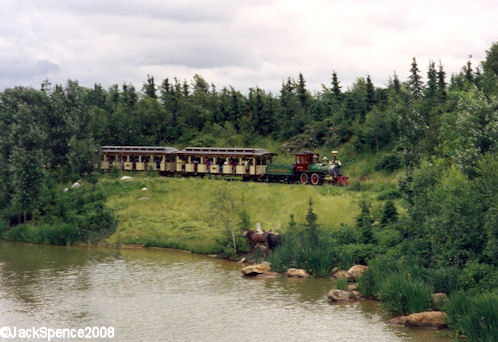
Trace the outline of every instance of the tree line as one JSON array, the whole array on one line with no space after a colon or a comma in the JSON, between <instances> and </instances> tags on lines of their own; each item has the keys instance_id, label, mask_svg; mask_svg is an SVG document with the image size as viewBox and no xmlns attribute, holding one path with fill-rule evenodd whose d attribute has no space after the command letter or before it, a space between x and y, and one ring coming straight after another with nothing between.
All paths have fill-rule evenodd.
<instances>
[{"instance_id":1,"label":"tree line","mask_svg":"<svg viewBox=\"0 0 498 342\"><path fill-rule=\"evenodd\" d=\"M7 89L0 93L0 158L2 167L0 177L0 206L8 217L23 216L23 220L40 210L47 175L52 174L60 180L74 180L92 173L97 150L100 145L186 145L211 146L220 144L250 146L267 139L281 143L281 152L324 146L336 147L347 144L359 153L390 152L386 157L387 168L414 167L423 159L432 156L446 158L463 169L466 175L473 175L481 157L496 150L496 127L498 46L495 42L487 52L486 59L477 67L470 61L448 79L442 63L429 62L424 83L417 61L413 58L408 79L401 82L395 72L385 87L374 87L370 76L360 77L347 89L341 85L338 75L333 71L329 84L322 85L322 89L312 94L308 89L303 75L299 74L297 79L289 78L282 83L279 94L273 94L258 87L251 88L246 95L230 86L219 90L198 74L190 82L167 78L158 84L153 76L148 76L140 91L130 84L114 85L106 89L97 83L93 88L81 87L77 81L69 80L66 85L52 85L46 80L39 89L20 87Z\"/></svg>"}]
</instances>

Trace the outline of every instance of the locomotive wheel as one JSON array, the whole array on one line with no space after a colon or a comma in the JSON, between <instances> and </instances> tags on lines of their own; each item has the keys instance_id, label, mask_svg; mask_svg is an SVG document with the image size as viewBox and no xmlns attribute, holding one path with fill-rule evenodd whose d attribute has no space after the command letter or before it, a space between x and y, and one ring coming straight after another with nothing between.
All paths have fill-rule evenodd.
<instances>
[{"instance_id":1,"label":"locomotive wheel","mask_svg":"<svg viewBox=\"0 0 498 342\"><path fill-rule=\"evenodd\" d=\"M313 173L310 180L312 185L316 185L320 184L320 177L317 173Z\"/></svg>"},{"instance_id":2,"label":"locomotive wheel","mask_svg":"<svg viewBox=\"0 0 498 342\"><path fill-rule=\"evenodd\" d=\"M308 182L308 175L305 173L301 173L300 176L300 182L303 184L307 184Z\"/></svg>"}]
</instances>

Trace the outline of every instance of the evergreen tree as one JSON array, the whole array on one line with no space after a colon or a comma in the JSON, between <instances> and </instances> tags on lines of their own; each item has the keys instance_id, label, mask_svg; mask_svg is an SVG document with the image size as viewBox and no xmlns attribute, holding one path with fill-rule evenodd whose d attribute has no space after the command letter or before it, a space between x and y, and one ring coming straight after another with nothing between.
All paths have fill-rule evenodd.
<instances>
[{"instance_id":1,"label":"evergreen tree","mask_svg":"<svg viewBox=\"0 0 498 342\"><path fill-rule=\"evenodd\" d=\"M311 248L316 248L318 245L318 234L317 215L314 213L313 208L313 203L311 197L309 200L309 206L305 220L306 220L304 227L305 229L307 239Z\"/></svg>"},{"instance_id":2,"label":"evergreen tree","mask_svg":"<svg viewBox=\"0 0 498 342\"><path fill-rule=\"evenodd\" d=\"M432 60L431 62L430 60L427 75L427 86L425 92L425 96L429 98L433 98L436 94L437 91L438 81L437 73L435 68L435 64Z\"/></svg>"},{"instance_id":3,"label":"evergreen tree","mask_svg":"<svg viewBox=\"0 0 498 342\"><path fill-rule=\"evenodd\" d=\"M445 78L446 78L446 73L443 68L441 61L439 61L439 66L437 74L437 83L438 91L442 99L446 98L446 88L447 86Z\"/></svg>"},{"instance_id":4,"label":"evergreen tree","mask_svg":"<svg viewBox=\"0 0 498 342\"><path fill-rule=\"evenodd\" d=\"M343 97L343 95L341 91L342 86L340 86L337 75L335 71L333 71L332 76L332 90L336 100L341 101Z\"/></svg>"},{"instance_id":5,"label":"evergreen tree","mask_svg":"<svg viewBox=\"0 0 498 342\"><path fill-rule=\"evenodd\" d=\"M399 94L401 90L401 85L397 74L394 71L392 86L393 84L393 88L396 93Z\"/></svg>"},{"instance_id":6,"label":"evergreen tree","mask_svg":"<svg viewBox=\"0 0 498 342\"><path fill-rule=\"evenodd\" d=\"M147 75L147 80L144 84L142 89L146 95L157 100L156 87L153 76Z\"/></svg>"},{"instance_id":7,"label":"evergreen tree","mask_svg":"<svg viewBox=\"0 0 498 342\"><path fill-rule=\"evenodd\" d=\"M463 67L463 69L466 81L470 83L473 83L474 81L474 75L472 67L471 58L473 56L469 56L466 66Z\"/></svg>"},{"instance_id":8,"label":"evergreen tree","mask_svg":"<svg viewBox=\"0 0 498 342\"><path fill-rule=\"evenodd\" d=\"M498 75L498 42L494 42L488 51L487 49L486 52L486 58L482 63L483 68L485 73L489 73L494 75Z\"/></svg>"},{"instance_id":9,"label":"evergreen tree","mask_svg":"<svg viewBox=\"0 0 498 342\"><path fill-rule=\"evenodd\" d=\"M408 80L408 84L412 93L412 94L415 99L419 99L422 98L422 82L420 74L419 76L420 69L419 71L417 64L416 59L417 58L413 57L412 62L412 66L410 70L410 75Z\"/></svg>"},{"instance_id":10,"label":"evergreen tree","mask_svg":"<svg viewBox=\"0 0 498 342\"><path fill-rule=\"evenodd\" d=\"M370 243L374 240L372 228L373 219L371 217L370 212L370 208L366 201L360 201L360 207L361 211L359 217L358 215L356 224L361 234L361 242L367 244L365 243Z\"/></svg>"},{"instance_id":11,"label":"evergreen tree","mask_svg":"<svg viewBox=\"0 0 498 342\"><path fill-rule=\"evenodd\" d=\"M370 75L367 75L366 84L366 95L367 111L370 111L375 103L375 92L374 87L371 80Z\"/></svg>"},{"instance_id":12,"label":"evergreen tree","mask_svg":"<svg viewBox=\"0 0 498 342\"><path fill-rule=\"evenodd\" d=\"M393 223L397 222L398 218L398 213L393 201L392 200L388 200L385 204L382 212L381 225L382 226L384 227L392 223Z\"/></svg>"}]
</instances>

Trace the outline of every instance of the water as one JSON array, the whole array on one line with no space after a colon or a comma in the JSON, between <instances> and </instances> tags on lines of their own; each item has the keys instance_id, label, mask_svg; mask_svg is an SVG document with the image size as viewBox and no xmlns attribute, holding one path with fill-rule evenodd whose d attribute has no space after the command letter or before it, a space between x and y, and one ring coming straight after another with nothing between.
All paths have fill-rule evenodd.
<instances>
[{"instance_id":1,"label":"water","mask_svg":"<svg viewBox=\"0 0 498 342\"><path fill-rule=\"evenodd\" d=\"M283 277L274 279L244 278L240 275L240 265L223 260L176 251L153 249L114 249L28 245L0 242L0 326L23 328L39 327L60 328L83 328L88 326L113 327L115 332L114 341L449 341L437 332L388 326L384 323L389 317L376 301L366 301L344 304L329 304L326 293L334 286L330 279L290 279Z\"/></svg>"}]
</instances>

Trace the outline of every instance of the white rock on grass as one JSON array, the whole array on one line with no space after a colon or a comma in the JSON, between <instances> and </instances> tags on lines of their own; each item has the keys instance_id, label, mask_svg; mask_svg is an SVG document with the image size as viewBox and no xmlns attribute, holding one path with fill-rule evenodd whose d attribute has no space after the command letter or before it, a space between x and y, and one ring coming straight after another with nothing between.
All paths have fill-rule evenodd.
<instances>
[{"instance_id":1,"label":"white rock on grass","mask_svg":"<svg viewBox=\"0 0 498 342\"><path fill-rule=\"evenodd\" d=\"M134 178L130 176L123 176L119 179L122 181L126 181L131 180Z\"/></svg>"},{"instance_id":2,"label":"white rock on grass","mask_svg":"<svg viewBox=\"0 0 498 342\"><path fill-rule=\"evenodd\" d=\"M80 188L81 186L81 184L77 182L73 183L75 184L72 184L71 188L76 189Z\"/></svg>"},{"instance_id":3,"label":"white rock on grass","mask_svg":"<svg viewBox=\"0 0 498 342\"><path fill-rule=\"evenodd\" d=\"M144 186L141 190L143 191L147 191L148 189L145 187Z\"/></svg>"},{"instance_id":4,"label":"white rock on grass","mask_svg":"<svg viewBox=\"0 0 498 342\"><path fill-rule=\"evenodd\" d=\"M65 187L63 191L66 193L69 191L69 188L66 187L66 189Z\"/></svg>"}]
</instances>

